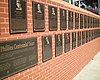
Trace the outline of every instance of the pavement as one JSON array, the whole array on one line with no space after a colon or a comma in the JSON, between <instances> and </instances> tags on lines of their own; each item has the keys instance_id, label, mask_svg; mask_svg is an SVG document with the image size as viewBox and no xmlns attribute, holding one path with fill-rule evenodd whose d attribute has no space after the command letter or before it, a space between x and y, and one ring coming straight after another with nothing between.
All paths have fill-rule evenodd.
<instances>
[{"instance_id":1,"label":"pavement","mask_svg":"<svg viewBox=\"0 0 100 80\"><path fill-rule=\"evenodd\" d=\"M100 80L100 51L94 56L93 60L92 60L80 71L78 75L77 74L73 80Z\"/></svg>"}]
</instances>

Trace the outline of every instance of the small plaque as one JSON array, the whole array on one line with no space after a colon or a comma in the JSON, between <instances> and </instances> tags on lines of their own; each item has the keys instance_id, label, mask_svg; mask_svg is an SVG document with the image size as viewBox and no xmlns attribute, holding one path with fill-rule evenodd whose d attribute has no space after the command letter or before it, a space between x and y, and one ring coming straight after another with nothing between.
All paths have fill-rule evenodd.
<instances>
[{"instance_id":1,"label":"small plaque","mask_svg":"<svg viewBox=\"0 0 100 80\"><path fill-rule=\"evenodd\" d=\"M91 41L91 36L92 38L91 34L91 30L89 30L89 41Z\"/></svg>"},{"instance_id":2,"label":"small plaque","mask_svg":"<svg viewBox=\"0 0 100 80\"><path fill-rule=\"evenodd\" d=\"M62 9L60 9L60 29L62 30L66 30L67 26L67 21L66 10Z\"/></svg>"},{"instance_id":3,"label":"small plaque","mask_svg":"<svg viewBox=\"0 0 100 80\"><path fill-rule=\"evenodd\" d=\"M89 31L86 31L86 44L89 40Z\"/></svg>"},{"instance_id":4,"label":"small plaque","mask_svg":"<svg viewBox=\"0 0 100 80\"><path fill-rule=\"evenodd\" d=\"M92 30L91 34L92 32L92 38L91 38L93 41L94 37L94 30Z\"/></svg>"},{"instance_id":5,"label":"small plaque","mask_svg":"<svg viewBox=\"0 0 100 80\"><path fill-rule=\"evenodd\" d=\"M72 32L72 49L76 48L76 32Z\"/></svg>"},{"instance_id":6,"label":"small plaque","mask_svg":"<svg viewBox=\"0 0 100 80\"><path fill-rule=\"evenodd\" d=\"M44 62L45 61L46 61L52 58L52 36L43 36L42 39L42 43L43 49L42 47L43 52L42 50L43 54L42 52L43 55L42 57Z\"/></svg>"},{"instance_id":7,"label":"small plaque","mask_svg":"<svg viewBox=\"0 0 100 80\"><path fill-rule=\"evenodd\" d=\"M34 26L33 30L36 31L45 31L45 23L44 10L44 4L36 2L33 2L33 22Z\"/></svg>"},{"instance_id":8,"label":"small plaque","mask_svg":"<svg viewBox=\"0 0 100 80\"><path fill-rule=\"evenodd\" d=\"M26 38L28 39L23 39L10 41L0 42L0 79L10 76L13 74L18 73L18 72L33 66L37 64L38 62L38 55L37 42L37 38Z\"/></svg>"},{"instance_id":9,"label":"small plaque","mask_svg":"<svg viewBox=\"0 0 100 80\"><path fill-rule=\"evenodd\" d=\"M48 5L49 13L49 30L57 30L58 26L57 28L58 25L56 24L58 23L57 20L57 7L49 6Z\"/></svg>"},{"instance_id":10,"label":"small plaque","mask_svg":"<svg viewBox=\"0 0 100 80\"><path fill-rule=\"evenodd\" d=\"M55 49L56 54L54 55L58 56L62 54L62 34L59 34L55 35L55 48L56 50Z\"/></svg>"},{"instance_id":11,"label":"small plaque","mask_svg":"<svg viewBox=\"0 0 100 80\"><path fill-rule=\"evenodd\" d=\"M85 31L82 31L82 44L86 43L85 42Z\"/></svg>"},{"instance_id":12,"label":"small plaque","mask_svg":"<svg viewBox=\"0 0 100 80\"><path fill-rule=\"evenodd\" d=\"M73 29L73 20L74 16L73 18L73 12L72 11L68 11L68 29L71 30Z\"/></svg>"},{"instance_id":13,"label":"small plaque","mask_svg":"<svg viewBox=\"0 0 100 80\"><path fill-rule=\"evenodd\" d=\"M83 27L83 14L80 14L80 29L83 29L84 25Z\"/></svg>"},{"instance_id":14,"label":"small plaque","mask_svg":"<svg viewBox=\"0 0 100 80\"><path fill-rule=\"evenodd\" d=\"M81 44L81 32L78 32L78 46L82 45Z\"/></svg>"},{"instance_id":15,"label":"small plaque","mask_svg":"<svg viewBox=\"0 0 100 80\"><path fill-rule=\"evenodd\" d=\"M10 21L10 33L14 33L27 32L27 16L26 5L27 1L25 0L9 0L9 11L10 15L9 13Z\"/></svg>"},{"instance_id":16,"label":"small plaque","mask_svg":"<svg viewBox=\"0 0 100 80\"><path fill-rule=\"evenodd\" d=\"M64 36L64 51L65 53L69 51L70 49L70 33L65 33Z\"/></svg>"},{"instance_id":17,"label":"small plaque","mask_svg":"<svg viewBox=\"0 0 100 80\"><path fill-rule=\"evenodd\" d=\"M79 27L79 13L75 13L75 29L78 29Z\"/></svg>"}]
</instances>

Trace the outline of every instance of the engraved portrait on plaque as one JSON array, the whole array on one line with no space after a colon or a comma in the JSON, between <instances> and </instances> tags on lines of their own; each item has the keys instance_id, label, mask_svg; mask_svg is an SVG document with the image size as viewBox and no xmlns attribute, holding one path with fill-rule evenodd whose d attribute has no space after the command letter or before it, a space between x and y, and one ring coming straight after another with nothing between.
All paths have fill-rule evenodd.
<instances>
[{"instance_id":1,"label":"engraved portrait on plaque","mask_svg":"<svg viewBox=\"0 0 100 80\"><path fill-rule=\"evenodd\" d=\"M73 12L72 11L68 11L68 29L71 29L69 30L73 29L73 20L74 16L73 18Z\"/></svg>"},{"instance_id":2,"label":"engraved portrait on plaque","mask_svg":"<svg viewBox=\"0 0 100 80\"><path fill-rule=\"evenodd\" d=\"M62 34L56 34L55 37L55 52L56 54L54 55L58 56L62 54Z\"/></svg>"},{"instance_id":3,"label":"engraved portrait on plaque","mask_svg":"<svg viewBox=\"0 0 100 80\"><path fill-rule=\"evenodd\" d=\"M28 39L23 39L8 41L0 42L0 80L7 77L19 72L35 65L38 64L38 53L37 42L37 38L26 38Z\"/></svg>"},{"instance_id":4,"label":"engraved portrait on plaque","mask_svg":"<svg viewBox=\"0 0 100 80\"><path fill-rule=\"evenodd\" d=\"M52 58L52 36L43 36L42 39L42 60L45 61L46 61Z\"/></svg>"},{"instance_id":5,"label":"engraved portrait on plaque","mask_svg":"<svg viewBox=\"0 0 100 80\"><path fill-rule=\"evenodd\" d=\"M26 5L27 1L25 0L9 0L9 11L10 15L9 13L10 21L10 33L16 33L27 32L27 13L26 15L27 11L26 9L27 3Z\"/></svg>"},{"instance_id":6,"label":"engraved portrait on plaque","mask_svg":"<svg viewBox=\"0 0 100 80\"><path fill-rule=\"evenodd\" d=\"M81 32L78 32L78 46L82 45L81 44Z\"/></svg>"},{"instance_id":7,"label":"engraved portrait on plaque","mask_svg":"<svg viewBox=\"0 0 100 80\"><path fill-rule=\"evenodd\" d=\"M57 8L52 6L48 6L49 12L49 30L57 30L57 25L58 27L57 22Z\"/></svg>"},{"instance_id":8,"label":"engraved portrait on plaque","mask_svg":"<svg viewBox=\"0 0 100 80\"><path fill-rule=\"evenodd\" d=\"M67 21L66 10L62 9L60 9L60 29L62 30L66 30L67 26Z\"/></svg>"},{"instance_id":9,"label":"engraved portrait on plaque","mask_svg":"<svg viewBox=\"0 0 100 80\"><path fill-rule=\"evenodd\" d=\"M73 50L76 46L76 32L72 32L72 48Z\"/></svg>"},{"instance_id":10,"label":"engraved portrait on plaque","mask_svg":"<svg viewBox=\"0 0 100 80\"><path fill-rule=\"evenodd\" d=\"M33 25L34 23L33 27L33 31L45 31L45 18L44 14L45 16L44 4L36 2L33 2Z\"/></svg>"},{"instance_id":11,"label":"engraved portrait on plaque","mask_svg":"<svg viewBox=\"0 0 100 80\"><path fill-rule=\"evenodd\" d=\"M69 51L70 49L70 33L65 33L64 36L64 51L65 53Z\"/></svg>"},{"instance_id":12,"label":"engraved portrait on plaque","mask_svg":"<svg viewBox=\"0 0 100 80\"><path fill-rule=\"evenodd\" d=\"M85 42L85 31L82 31L82 44L86 43Z\"/></svg>"},{"instance_id":13,"label":"engraved portrait on plaque","mask_svg":"<svg viewBox=\"0 0 100 80\"><path fill-rule=\"evenodd\" d=\"M75 29L78 29L79 27L79 13L75 13Z\"/></svg>"}]
</instances>

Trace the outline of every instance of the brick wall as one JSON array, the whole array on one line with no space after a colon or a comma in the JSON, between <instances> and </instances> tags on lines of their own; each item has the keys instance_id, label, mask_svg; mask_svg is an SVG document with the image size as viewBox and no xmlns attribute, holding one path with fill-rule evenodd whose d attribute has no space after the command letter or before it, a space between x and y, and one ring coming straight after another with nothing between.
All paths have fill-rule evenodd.
<instances>
[{"instance_id":1,"label":"brick wall","mask_svg":"<svg viewBox=\"0 0 100 80\"><path fill-rule=\"evenodd\" d=\"M74 12L77 12L82 13L87 15L91 15L93 17L100 19L100 16L98 16L92 13L87 11L85 13L85 11L81 9L70 5L71 4L66 3L64 3L68 5L68 7L62 4L57 3L55 2L44 0L27 0L27 16L28 32L26 33L14 34L10 34L9 29L9 19L8 4L8 0L0 0L0 42L4 41L20 39L26 38L37 37L38 43L38 65L35 65L35 66L25 70L13 75L6 78L3 80L72 80L73 78L92 58L100 49L99 41L100 39L99 37L89 42L84 44L83 46L82 43L80 47L77 46L77 40L76 41L76 48L72 50L72 32L76 32L76 34L79 32L77 31L84 31L89 30L100 29L100 27L99 26L95 28L77 29L75 29L75 19L74 20L74 26L73 30L68 30L68 27L67 29L65 30L60 30L60 12L59 8L62 8L66 10L70 10ZM45 31L43 32L33 32L33 27L32 10L32 1L40 2L41 3L45 4ZM65 53L64 52L64 43L63 46L63 51L62 55L55 57L55 34L60 34L58 33L65 35L63 34L68 32L70 32L70 47L71 47L69 52ZM45 62L42 61L42 39L41 41L42 36L46 36L44 35L52 35L52 59L49 60ZM49 21L48 12L48 5L49 5L53 6L58 7L58 30L56 31L49 31L49 26L48 19ZM63 44L64 42L64 36L63 38ZM77 39L77 35L76 36L76 40ZM75 14L74 17L75 18ZM68 19L67 22L68 23ZM68 26L67 24L67 28Z\"/></svg>"}]
</instances>

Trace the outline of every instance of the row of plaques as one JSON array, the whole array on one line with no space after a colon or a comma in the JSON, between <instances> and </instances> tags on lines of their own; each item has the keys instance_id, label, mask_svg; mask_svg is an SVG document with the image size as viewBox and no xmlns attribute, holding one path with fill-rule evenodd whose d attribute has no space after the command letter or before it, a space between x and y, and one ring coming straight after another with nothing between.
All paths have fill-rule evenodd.
<instances>
[{"instance_id":1,"label":"row of plaques","mask_svg":"<svg viewBox=\"0 0 100 80\"><path fill-rule=\"evenodd\" d=\"M10 33L16 33L23 32L27 32L27 0L9 0L9 8L10 24ZM41 3L36 2L32 2L32 6L33 22L33 27L34 25L33 31L45 31L45 5ZM80 21L79 18L79 13L75 13L75 28L78 29L79 27L79 20L80 22L80 26L81 30L83 27L85 28L86 28L88 23L88 27L97 27L95 26L99 27L100 25L99 26L100 21L99 19L93 18L92 17L81 14L80 15ZM57 16L58 12L57 7L52 6L48 6L48 11L49 15L48 13L49 21L48 20L49 24L49 30L57 30L58 28L58 18L57 20L58 14ZM62 30L66 30L67 28L67 10L63 9L60 9L60 29ZM68 11L68 27L69 31L71 29L73 29L73 28L74 12L70 11ZM84 27L83 25L83 21L84 23Z\"/></svg>"},{"instance_id":2,"label":"row of plaques","mask_svg":"<svg viewBox=\"0 0 100 80\"><path fill-rule=\"evenodd\" d=\"M33 66L37 64L38 64L38 53L37 38L26 38L28 39L23 39L8 41L0 42L0 78L4 78L11 75L28 68ZM100 29L96 30L90 30L77 32L77 45L80 46L80 45L88 42L98 37L100 37ZM43 61L46 61L52 58L52 35L47 35L49 36L42 36L42 57ZM63 50L63 35L61 34L56 34L55 37L55 56L58 56L62 54ZM65 53L69 51L70 51L70 39L71 39L70 35L71 35L70 33L64 33L64 51ZM72 32L72 44L72 49L76 48L76 32Z\"/></svg>"}]
</instances>

